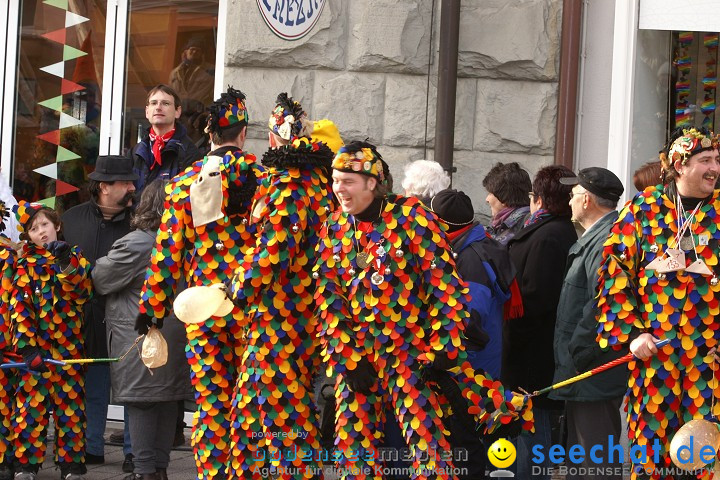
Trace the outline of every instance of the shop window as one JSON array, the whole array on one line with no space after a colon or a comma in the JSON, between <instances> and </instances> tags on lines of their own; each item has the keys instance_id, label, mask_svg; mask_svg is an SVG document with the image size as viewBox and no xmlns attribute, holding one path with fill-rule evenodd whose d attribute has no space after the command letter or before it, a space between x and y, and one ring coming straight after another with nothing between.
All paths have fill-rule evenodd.
<instances>
[{"instance_id":1,"label":"shop window","mask_svg":"<svg viewBox=\"0 0 720 480\"><path fill-rule=\"evenodd\" d=\"M145 114L146 94L157 84L167 84L177 91L181 99L182 113L180 120L198 146L207 150L209 146L204 130L208 106L213 100L219 0L187 0L172 2L168 5L159 6L157 1L133 0L130 4L126 91L123 127L123 144L122 148L123 154L142 138L149 127Z\"/></svg>"},{"instance_id":2,"label":"shop window","mask_svg":"<svg viewBox=\"0 0 720 480\"><path fill-rule=\"evenodd\" d=\"M658 154L676 128L705 127L712 131L720 130L720 115L717 109L717 87L718 33L708 32L688 32L639 29L638 33L635 71L630 174L646 163L658 161ZM630 185L629 191L634 192Z\"/></svg>"},{"instance_id":3,"label":"shop window","mask_svg":"<svg viewBox=\"0 0 720 480\"><path fill-rule=\"evenodd\" d=\"M720 119L717 109L717 87L718 33L710 32L672 32L673 67L672 72L672 85L670 101L670 117L669 132L678 127L705 127L714 132Z\"/></svg>"},{"instance_id":4,"label":"shop window","mask_svg":"<svg viewBox=\"0 0 720 480\"><path fill-rule=\"evenodd\" d=\"M13 178L14 193L18 199L41 201L60 211L87 199L86 184L87 174L93 170L98 153L103 66L106 6L106 0L70 0L66 2L44 2L40 0L23 0L21 4L21 24L18 47L19 53L16 94Z\"/></svg>"}]
</instances>

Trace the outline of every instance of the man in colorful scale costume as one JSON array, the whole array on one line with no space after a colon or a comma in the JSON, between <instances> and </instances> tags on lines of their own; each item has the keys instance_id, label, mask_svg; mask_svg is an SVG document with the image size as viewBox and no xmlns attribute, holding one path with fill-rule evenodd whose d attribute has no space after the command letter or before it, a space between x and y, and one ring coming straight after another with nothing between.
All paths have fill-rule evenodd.
<instances>
[{"instance_id":1,"label":"man in colorful scale costume","mask_svg":"<svg viewBox=\"0 0 720 480\"><path fill-rule=\"evenodd\" d=\"M504 391L500 383L473 371L466 359L461 337L467 312L467 287L458 277L447 239L434 214L428 211L415 199L390 195L389 171L374 146L360 141L340 149L333 162L333 189L343 210L334 213L323 230L318 250L318 263L313 276L319 281L315 295L320 319L319 331L325 356L334 375L339 374L336 395L336 448L343 453L338 462L343 478L382 479L381 461L377 457L385 421L398 421L414 460L412 478L454 478L450 449L442 422L450 391L436 392L428 379L440 384L443 376L462 389L461 408L474 415L485 431L519 418L527 429L532 429L530 408L523 396ZM391 405L394 417L384 418L387 405ZM353 451L362 453L352 456L346 454Z\"/></svg>"},{"instance_id":2,"label":"man in colorful scale costume","mask_svg":"<svg viewBox=\"0 0 720 480\"><path fill-rule=\"evenodd\" d=\"M244 93L230 88L211 106L207 130L211 135L213 150L205 160L197 161L183 173L175 177L167 188L169 195L142 293L137 328L142 334L155 322L159 327L172 308L172 302L181 285L193 286L224 282L229 279L250 247L255 245L255 226L249 222L251 202L264 171L257 165L254 155L242 151L248 119ZM225 317L212 317L203 323L187 325L188 346L186 351L197 403L192 436L192 443L198 470L198 479L225 479L230 449L230 414L238 367L244 351L243 313L241 309L235 308Z\"/></svg>"},{"instance_id":3,"label":"man in colorful scale costume","mask_svg":"<svg viewBox=\"0 0 720 480\"><path fill-rule=\"evenodd\" d=\"M253 213L254 221L258 222L257 244L249 251L229 286L233 301L246 309L248 326L247 349L243 358L233 408L231 460L228 478L263 478L263 469L277 468L277 478L317 478L320 465L316 455L320 448L317 417L313 408L312 381L319 362L313 299L315 283L311 275L315 260L314 251L320 229L335 206L329 182L333 153L329 146L343 144L333 123L326 120L310 123L299 104L283 93L279 97L269 122L270 148L263 157L262 163L267 169L267 176L259 190Z\"/></svg>"},{"instance_id":4,"label":"man in colorful scale costume","mask_svg":"<svg viewBox=\"0 0 720 480\"><path fill-rule=\"evenodd\" d=\"M646 188L624 207L605 244L599 282L599 343L601 347L630 344L630 351L638 358L629 363L628 415L630 441L635 445L647 446L647 461L633 470L633 478L675 478L665 470L672 468L669 447L674 435L682 425L695 418L713 419L720 411L717 365L709 352L718 345L718 327L715 318L719 313L718 257L720 253L720 191L714 190L720 170L718 138L708 132L692 129L681 132L661 155L665 185ZM670 343L658 350L655 341L668 338ZM661 445L660 453L653 450L655 441Z\"/></svg>"}]
</instances>

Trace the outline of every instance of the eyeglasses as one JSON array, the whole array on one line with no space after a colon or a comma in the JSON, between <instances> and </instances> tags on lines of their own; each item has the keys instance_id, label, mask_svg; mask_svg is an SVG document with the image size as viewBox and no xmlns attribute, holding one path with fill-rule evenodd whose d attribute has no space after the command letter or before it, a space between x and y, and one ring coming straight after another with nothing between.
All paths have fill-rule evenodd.
<instances>
[{"instance_id":1,"label":"eyeglasses","mask_svg":"<svg viewBox=\"0 0 720 480\"><path fill-rule=\"evenodd\" d=\"M569 198L572 200L573 199L575 195L583 195L587 193L586 191L580 192L572 192L572 190L569 194Z\"/></svg>"},{"instance_id":2,"label":"eyeglasses","mask_svg":"<svg viewBox=\"0 0 720 480\"><path fill-rule=\"evenodd\" d=\"M528 192L529 199L530 198L534 198L532 197L538 196L533 192L532 191Z\"/></svg>"},{"instance_id":3,"label":"eyeglasses","mask_svg":"<svg viewBox=\"0 0 720 480\"><path fill-rule=\"evenodd\" d=\"M174 105L172 102L167 101L163 101L151 100L148 104L149 106L154 107L158 105L158 104L165 108L166 108L170 107Z\"/></svg>"}]
</instances>

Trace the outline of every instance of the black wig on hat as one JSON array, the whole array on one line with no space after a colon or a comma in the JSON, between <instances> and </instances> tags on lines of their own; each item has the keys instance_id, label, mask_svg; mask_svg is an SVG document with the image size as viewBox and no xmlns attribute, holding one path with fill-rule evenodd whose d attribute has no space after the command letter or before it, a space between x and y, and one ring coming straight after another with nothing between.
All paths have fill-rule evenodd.
<instances>
[{"instance_id":1,"label":"black wig on hat","mask_svg":"<svg viewBox=\"0 0 720 480\"><path fill-rule=\"evenodd\" d=\"M206 130L207 133L216 133L224 129L236 127L242 128L247 125L247 121L243 120L231 124L231 125L223 127L220 124L220 118L225 118L225 112L230 109L235 105L242 104L244 110L244 104L246 97L244 93L228 85L227 91L222 93L219 99L213 102L209 107L209 113L208 122ZM247 113L244 117L247 118Z\"/></svg>"},{"instance_id":2,"label":"black wig on hat","mask_svg":"<svg viewBox=\"0 0 720 480\"><path fill-rule=\"evenodd\" d=\"M276 148L272 148L265 152L261 162L264 167L280 169L295 168L320 168L327 174L330 172L333 153L328 146L323 143L313 143L308 139L302 138L296 140L292 143Z\"/></svg>"}]
</instances>

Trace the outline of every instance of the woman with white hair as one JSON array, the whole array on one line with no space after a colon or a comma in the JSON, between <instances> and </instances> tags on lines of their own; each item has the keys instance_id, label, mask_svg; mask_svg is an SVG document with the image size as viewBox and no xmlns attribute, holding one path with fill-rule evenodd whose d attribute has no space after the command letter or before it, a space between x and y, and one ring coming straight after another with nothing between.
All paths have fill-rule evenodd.
<instances>
[{"instance_id":1,"label":"woman with white hair","mask_svg":"<svg viewBox=\"0 0 720 480\"><path fill-rule=\"evenodd\" d=\"M448 174L437 161L423 159L414 161L407 165L404 170L404 177L402 183L405 196L412 196L416 197L424 203L427 204L431 198L441 191L444 190L450 186L451 180Z\"/></svg>"}]
</instances>

